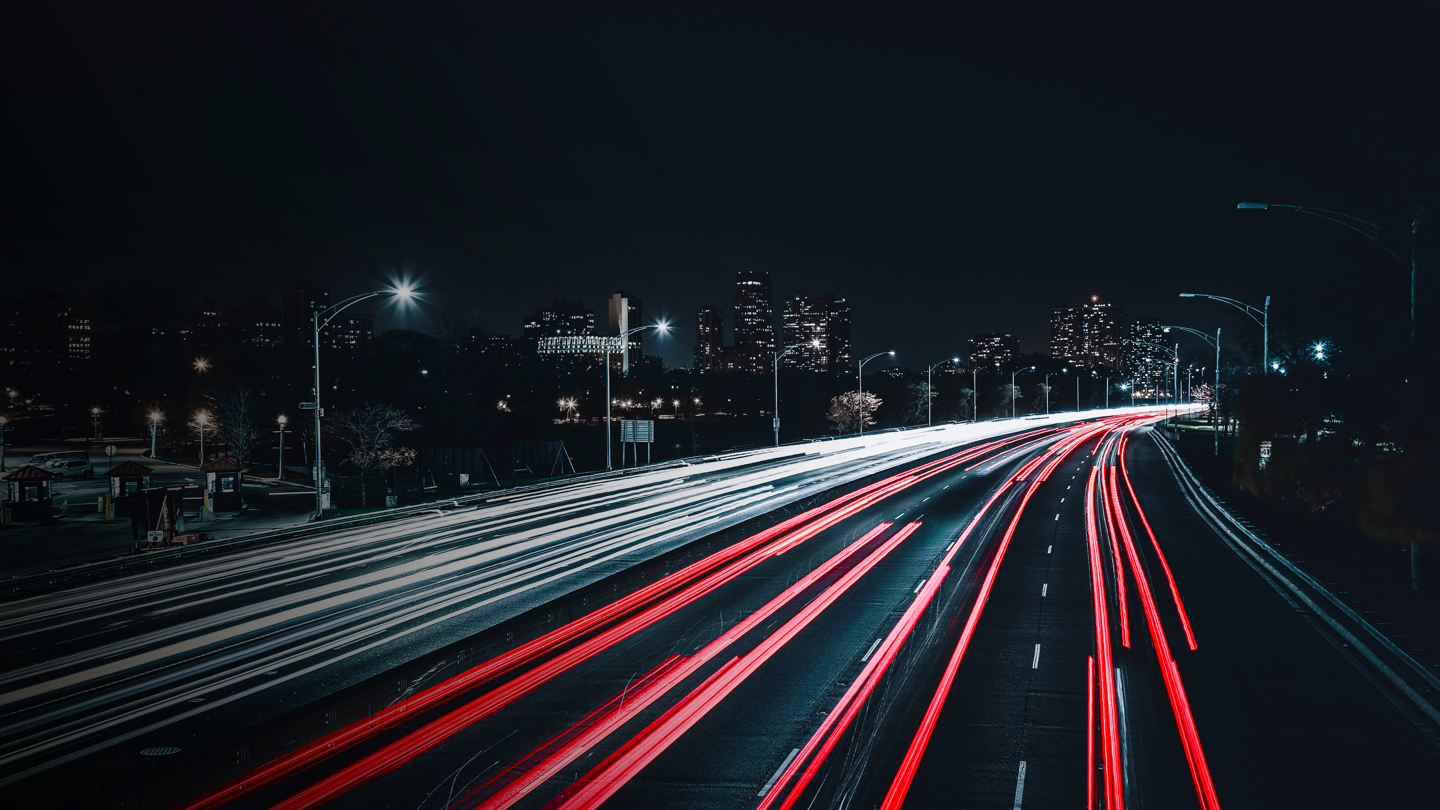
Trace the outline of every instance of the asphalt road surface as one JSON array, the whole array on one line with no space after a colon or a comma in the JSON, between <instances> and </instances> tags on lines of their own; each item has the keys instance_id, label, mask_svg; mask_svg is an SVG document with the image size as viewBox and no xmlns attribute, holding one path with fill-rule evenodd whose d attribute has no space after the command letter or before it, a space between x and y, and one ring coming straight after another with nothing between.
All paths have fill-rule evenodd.
<instances>
[{"instance_id":1,"label":"asphalt road surface","mask_svg":"<svg viewBox=\"0 0 1440 810\"><path fill-rule=\"evenodd\" d=\"M737 470L704 486L687 477L620 494L602 488L391 529L383 539L330 538L296 553L251 554L220 566L45 603L0 625L6 643L37 635L0 681L12 708L4 743L7 757L73 728L89 734L12 761L33 771L1 788L34 806L335 807L935 807L1307 807L1426 803L1440 780L1435 680L1223 512L1138 414L1067 426L1048 426L935 454L933 446L843 462L831 458L803 475L851 478L802 510L769 511L768 493L799 480L795 468ZM543 602L510 630L471 608L471 619L446 618L427 642L425 622L550 575L570 577L613 547L616 560L562 600ZM634 546L680 530L711 537L675 548L633 576ZM716 532L705 509L754 515L741 535ZM157 728L87 751L87 743L152 723L126 709L166 718ZM439 642L463 634L468 620L480 640L462 648ZM66 620L72 652L56 647Z\"/></svg>"}]
</instances>

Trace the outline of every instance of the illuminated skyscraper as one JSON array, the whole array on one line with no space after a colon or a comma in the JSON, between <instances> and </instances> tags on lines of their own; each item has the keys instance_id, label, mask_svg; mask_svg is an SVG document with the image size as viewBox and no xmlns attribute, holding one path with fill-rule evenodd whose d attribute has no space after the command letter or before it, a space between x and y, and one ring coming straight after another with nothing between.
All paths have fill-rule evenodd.
<instances>
[{"instance_id":1,"label":"illuminated skyscraper","mask_svg":"<svg viewBox=\"0 0 1440 810\"><path fill-rule=\"evenodd\" d=\"M1079 367L1120 369L1122 364L1123 346L1119 308L1107 301L1101 301L1099 295L1092 295L1087 303L1076 306L1052 308L1050 354L1056 359L1072 363Z\"/></svg>"},{"instance_id":2,"label":"illuminated skyscraper","mask_svg":"<svg viewBox=\"0 0 1440 810\"><path fill-rule=\"evenodd\" d=\"M703 373L721 371L723 366L724 343L723 322L723 313L719 308L711 306L701 306L697 312L696 323L696 338L694 350L694 370Z\"/></svg>"},{"instance_id":3,"label":"illuminated skyscraper","mask_svg":"<svg viewBox=\"0 0 1440 810\"><path fill-rule=\"evenodd\" d=\"M992 333L977 333L969 342L969 361L971 367L991 366L997 364L1008 366L1014 363L1020 352L1019 338L1010 333Z\"/></svg>"},{"instance_id":4,"label":"illuminated skyscraper","mask_svg":"<svg viewBox=\"0 0 1440 810\"><path fill-rule=\"evenodd\" d=\"M621 291L612 295L608 302L608 334L617 335L642 325L641 301L627 292ZM627 372L632 364L638 363L643 353L643 337L645 333L641 331L631 335L621 347L621 359L620 364L622 371Z\"/></svg>"},{"instance_id":5,"label":"illuminated skyscraper","mask_svg":"<svg viewBox=\"0 0 1440 810\"><path fill-rule=\"evenodd\" d=\"M1141 319L1131 324L1125 350L1124 372L1135 387L1135 396L1139 398L1160 398L1170 382L1171 356L1162 347L1173 344L1173 340L1164 335L1161 319Z\"/></svg>"},{"instance_id":6,"label":"illuminated skyscraper","mask_svg":"<svg viewBox=\"0 0 1440 810\"><path fill-rule=\"evenodd\" d=\"M735 290L735 348L738 369L754 374L768 374L772 371L776 344L769 272L740 271L737 275Z\"/></svg>"},{"instance_id":7,"label":"illuminated skyscraper","mask_svg":"<svg viewBox=\"0 0 1440 810\"><path fill-rule=\"evenodd\" d=\"M799 346L787 353L782 360L786 367L821 372L833 371L842 373L847 370L850 362L850 313L848 303L831 293L819 298L806 298L801 294L787 301L783 316L784 346Z\"/></svg>"}]
</instances>

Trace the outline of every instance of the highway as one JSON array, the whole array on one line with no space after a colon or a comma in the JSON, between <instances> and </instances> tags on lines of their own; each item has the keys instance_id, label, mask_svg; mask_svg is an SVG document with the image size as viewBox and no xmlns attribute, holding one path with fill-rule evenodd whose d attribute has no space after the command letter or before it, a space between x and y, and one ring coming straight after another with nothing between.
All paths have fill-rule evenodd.
<instances>
[{"instance_id":1,"label":"highway","mask_svg":"<svg viewBox=\"0 0 1440 810\"><path fill-rule=\"evenodd\" d=\"M763 807L1276 807L1407 802L1435 789L1440 722L1434 678L1271 550L1204 492L1141 411L1070 425L1053 420L965 435L894 434L810 454L732 459L699 476L681 471L570 489L189 566L5 606L6 671L0 679L7 794L41 806L226 807Z\"/></svg>"}]
</instances>

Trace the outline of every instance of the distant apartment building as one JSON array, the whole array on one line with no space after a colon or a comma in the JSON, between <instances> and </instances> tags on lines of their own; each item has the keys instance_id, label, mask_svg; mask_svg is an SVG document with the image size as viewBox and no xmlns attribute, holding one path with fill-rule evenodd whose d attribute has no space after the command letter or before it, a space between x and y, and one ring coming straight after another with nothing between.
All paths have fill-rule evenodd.
<instances>
[{"instance_id":1,"label":"distant apartment building","mask_svg":"<svg viewBox=\"0 0 1440 810\"><path fill-rule=\"evenodd\" d=\"M1119 308L1110 302L1101 300L1099 295L1092 295L1087 302L1076 306L1055 307L1052 311L1050 344L1052 357L1085 368L1101 368L1120 369L1123 361L1123 346Z\"/></svg>"},{"instance_id":2,"label":"distant apartment building","mask_svg":"<svg viewBox=\"0 0 1440 810\"><path fill-rule=\"evenodd\" d=\"M229 310L228 322L233 333L233 339L237 344L261 347L272 347L282 340L283 332L281 312L266 301L263 297L254 296L243 305Z\"/></svg>"},{"instance_id":3,"label":"distant apartment building","mask_svg":"<svg viewBox=\"0 0 1440 810\"><path fill-rule=\"evenodd\" d=\"M971 368L999 365L1006 366L1013 365L1020 353L1020 346L1018 337L1011 333L988 332L975 334L968 342L969 360Z\"/></svg>"},{"instance_id":4,"label":"distant apartment building","mask_svg":"<svg viewBox=\"0 0 1440 810\"><path fill-rule=\"evenodd\" d=\"M541 338L549 336L595 335L595 310L585 308L582 301L561 299L553 299L551 307L543 307L526 317L523 329L524 338L537 341Z\"/></svg>"},{"instance_id":5,"label":"distant apartment building","mask_svg":"<svg viewBox=\"0 0 1440 810\"><path fill-rule=\"evenodd\" d=\"M642 307L640 299L623 290L612 295L608 302L608 335L617 336L642 325ZM631 366L638 363L643 354L643 339L645 331L633 333L620 347L621 358L620 365L622 372L628 372Z\"/></svg>"},{"instance_id":6,"label":"distant apartment building","mask_svg":"<svg viewBox=\"0 0 1440 810\"><path fill-rule=\"evenodd\" d=\"M694 349L694 370L701 373L712 373L724 370L724 348L723 313L719 308L711 306L701 306L697 312L696 321L696 337Z\"/></svg>"},{"instance_id":7,"label":"distant apartment building","mask_svg":"<svg viewBox=\"0 0 1440 810\"><path fill-rule=\"evenodd\" d=\"M91 319L89 303L66 301L61 294L31 292L22 299L0 299L0 366L13 366L15 371L34 369L63 370L79 370L92 359L94 326Z\"/></svg>"},{"instance_id":8,"label":"distant apartment building","mask_svg":"<svg viewBox=\"0 0 1440 810\"><path fill-rule=\"evenodd\" d=\"M1140 319L1131 324L1126 342L1123 371L1134 386L1136 397L1149 399L1163 396L1171 379L1170 375L1171 355L1164 347L1174 343L1165 333L1160 319Z\"/></svg>"},{"instance_id":9,"label":"distant apartment building","mask_svg":"<svg viewBox=\"0 0 1440 810\"><path fill-rule=\"evenodd\" d=\"M845 373L849 371L851 326L849 304L831 293L819 298L808 298L801 294L787 300L783 320L784 348L797 347L789 350L781 359L785 367L812 371Z\"/></svg>"},{"instance_id":10,"label":"distant apartment building","mask_svg":"<svg viewBox=\"0 0 1440 810\"><path fill-rule=\"evenodd\" d=\"M735 369L753 374L768 374L772 371L776 346L770 278L768 272L740 271L737 275L734 294L735 320Z\"/></svg>"},{"instance_id":11,"label":"distant apartment building","mask_svg":"<svg viewBox=\"0 0 1440 810\"><path fill-rule=\"evenodd\" d=\"M314 313L330 307L330 297L328 291L316 288L307 280L299 280L283 289L281 321L285 340L304 346L312 346L313 324Z\"/></svg>"}]
</instances>

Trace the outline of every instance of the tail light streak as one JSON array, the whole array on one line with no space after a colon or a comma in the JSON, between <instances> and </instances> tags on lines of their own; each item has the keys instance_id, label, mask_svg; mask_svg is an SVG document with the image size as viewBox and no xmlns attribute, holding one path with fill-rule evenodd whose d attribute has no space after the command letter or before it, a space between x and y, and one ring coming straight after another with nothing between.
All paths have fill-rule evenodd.
<instances>
[{"instance_id":1,"label":"tail light streak","mask_svg":"<svg viewBox=\"0 0 1440 810\"><path fill-rule=\"evenodd\" d=\"M1130 480L1125 456L1128 440L1128 434L1122 441L1119 451L1120 467L1130 498L1150 540L1166 576L1169 586L1186 638L1189 649L1193 651L1198 648L1172 572L1136 495Z\"/></svg>"}]
</instances>

